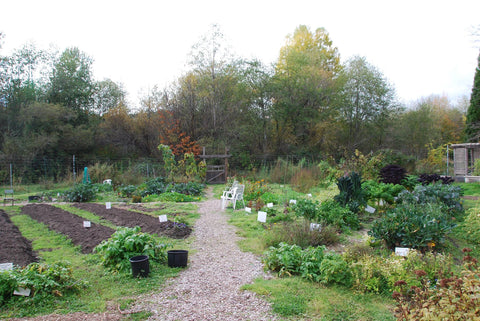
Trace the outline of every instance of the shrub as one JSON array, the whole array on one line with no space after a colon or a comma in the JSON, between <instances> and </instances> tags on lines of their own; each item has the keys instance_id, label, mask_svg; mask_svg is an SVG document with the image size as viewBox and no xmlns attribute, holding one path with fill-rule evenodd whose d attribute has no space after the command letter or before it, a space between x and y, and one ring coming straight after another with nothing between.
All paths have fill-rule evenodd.
<instances>
[{"instance_id":1,"label":"shrub","mask_svg":"<svg viewBox=\"0 0 480 321\"><path fill-rule=\"evenodd\" d=\"M189 182L187 183L177 183L172 186L171 191L174 192L180 193L186 195L190 195L197 196L201 195L202 192L206 185L194 182Z\"/></svg>"},{"instance_id":2,"label":"shrub","mask_svg":"<svg viewBox=\"0 0 480 321\"><path fill-rule=\"evenodd\" d=\"M467 211L467 214L462 225L463 229L465 232L463 235L467 241L468 241L472 244L474 244L477 248L480 244L480 208L472 208Z\"/></svg>"},{"instance_id":3,"label":"shrub","mask_svg":"<svg viewBox=\"0 0 480 321\"><path fill-rule=\"evenodd\" d=\"M476 260L467 254L464 259L464 265L460 275L441 278L433 286L425 271L421 270L415 270L420 286L411 287L405 282L401 280L397 282L398 291L393 292L393 297L397 303L395 314L398 320L478 320L479 316L480 296L480 284L478 264ZM463 250L468 253L468 249Z\"/></svg>"},{"instance_id":4,"label":"shrub","mask_svg":"<svg viewBox=\"0 0 480 321\"><path fill-rule=\"evenodd\" d=\"M137 188L135 185L123 185L119 187L118 187L117 191L121 197L128 197L128 198L132 197L135 192Z\"/></svg>"},{"instance_id":5,"label":"shrub","mask_svg":"<svg viewBox=\"0 0 480 321\"><path fill-rule=\"evenodd\" d=\"M461 186L437 184L432 184L430 185L417 185L412 192L406 191L401 192L398 196L397 203L416 203L420 204L429 203L440 203L446 206L446 208L453 217L463 213L464 211L461 199L463 192Z\"/></svg>"},{"instance_id":6,"label":"shrub","mask_svg":"<svg viewBox=\"0 0 480 321\"><path fill-rule=\"evenodd\" d=\"M0 272L0 307L5 303L12 297L14 290L16 287L16 282L14 278L12 276L10 272L6 271L4 272Z\"/></svg>"},{"instance_id":7,"label":"shrub","mask_svg":"<svg viewBox=\"0 0 480 321\"><path fill-rule=\"evenodd\" d=\"M376 239L385 241L388 247L392 249L397 246L401 246L419 249L424 249L428 248L429 244L435 246L444 243L445 237L455 225L455 223L442 204L434 203L424 203L420 204L404 203L391 210L387 211L384 217L374 222L371 231L368 233Z\"/></svg>"},{"instance_id":8,"label":"shrub","mask_svg":"<svg viewBox=\"0 0 480 321\"><path fill-rule=\"evenodd\" d=\"M332 225L339 229L344 230L349 228L355 230L360 227L360 223L357 215L349 209L342 206L336 202L332 200L327 200L322 203L319 208L319 212L318 219L321 223Z\"/></svg>"},{"instance_id":9,"label":"shrub","mask_svg":"<svg viewBox=\"0 0 480 321\"><path fill-rule=\"evenodd\" d=\"M341 255L332 252L328 252L324 257L320 264L319 271L319 282L326 284L338 284L350 287L352 283L352 275L351 270L347 262L343 259Z\"/></svg>"},{"instance_id":10,"label":"shrub","mask_svg":"<svg viewBox=\"0 0 480 321\"><path fill-rule=\"evenodd\" d=\"M269 189L267 185L263 179L262 180L253 182L249 181L245 181L244 199L247 201L255 201L260 198L264 194L269 191Z\"/></svg>"},{"instance_id":11,"label":"shrub","mask_svg":"<svg viewBox=\"0 0 480 321\"><path fill-rule=\"evenodd\" d=\"M196 197L189 195L187 195L176 192L167 192L157 196L153 195L152 195L155 199L159 201L172 202L189 202L198 201L200 197ZM147 201L150 200L148 196L143 200Z\"/></svg>"},{"instance_id":12,"label":"shrub","mask_svg":"<svg viewBox=\"0 0 480 321\"><path fill-rule=\"evenodd\" d=\"M318 182L316 179L318 169L315 167L311 168L302 168L294 174L290 182L294 189L294 190L298 191L302 193L306 193L316 186Z\"/></svg>"},{"instance_id":13,"label":"shrub","mask_svg":"<svg viewBox=\"0 0 480 321\"><path fill-rule=\"evenodd\" d=\"M276 195L276 194L269 192L265 192L261 197L262 201L266 204L271 203L275 204L279 204L280 203L279 196Z\"/></svg>"},{"instance_id":14,"label":"shrub","mask_svg":"<svg viewBox=\"0 0 480 321\"><path fill-rule=\"evenodd\" d=\"M97 162L92 166L88 167L89 174L92 181L92 182L97 183L101 183L106 179L111 179L114 177L115 171L114 166L109 164Z\"/></svg>"},{"instance_id":15,"label":"shrub","mask_svg":"<svg viewBox=\"0 0 480 321\"><path fill-rule=\"evenodd\" d=\"M64 194L66 201L71 202L88 202L93 200L96 198L97 190L94 184L77 184L71 189L66 191Z\"/></svg>"},{"instance_id":16,"label":"shrub","mask_svg":"<svg viewBox=\"0 0 480 321\"><path fill-rule=\"evenodd\" d=\"M170 184L166 183L164 178L160 177L150 180L139 186L138 191L139 191L141 196L144 197L148 195L159 194L163 193L171 189L171 188Z\"/></svg>"},{"instance_id":17,"label":"shrub","mask_svg":"<svg viewBox=\"0 0 480 321\"><path fill-rule=\"evenodd\" d=\"M384 167L380 170L380 182L387 184L401 184L401 182L406 176L406 171L403 167L396 165L391 164Z\"/></svg>"},{"instance_id":18,"label":"shrub","mask_svg":"<svg viewBox=\"0 0 480 321\"><path fill-rule=\"evenodd\" d=\"M293 209L296 215L299 216L303 217L309 221L316 221L319 213L319 206L320 204L316 201L306 199L302 199L297 201L297 203L293 205Z\"/></svg>"},{"instance_id":19,"label":"shrub","mask_svg":"<svg viewBox=\"0 0 480 321\"><path fill-rule=\"evenodd\" d=\"M161 262L166 262L166 250L167 246L156 241L152 235L140 232L140 227L132 228L119 228L108 240L107 239L93 249L100 254L103 265L108 269L115 271L129 271L130 267L129 258L140 255L148 255L150 260Z\"/></svg>"}]
</instances>

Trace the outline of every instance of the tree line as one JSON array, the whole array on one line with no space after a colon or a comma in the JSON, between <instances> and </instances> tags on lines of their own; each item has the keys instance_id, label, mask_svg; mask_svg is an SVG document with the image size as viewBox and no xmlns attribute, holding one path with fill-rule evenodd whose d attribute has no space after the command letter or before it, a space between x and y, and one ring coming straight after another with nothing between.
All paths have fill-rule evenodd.
<instances>
[{"instance_id":1,"label":"tree line","mask_svg":"<svg viewBox=\"0 0 480 321\"><path fill-rule=\"evenodd\" d=\"M186 151L198 151L198 145L215 150L229 149L232 155L231 164L239 168L249 168L260 160L270 160L286 155L336 160L359 151L366 154L387 150L418 160L426 157L429 149L464 140L466 107L468 102L453 104L444 96L423 97L407 108L398 101L393 87L379 70L364 57L354 56L342 63L339 52L326 30L322 28L313 31L302 25L297 27L280 48L278 61L269 65L258 60L236 57L228 51L221 30L215 24L198 43L191 47L189 70L165 88L155 87L141 98L139 108L130 107L123 85L109 79L95 80L92 70L93 59L78 48L68 48L61 52L40 50L29 44L7 56L0 56L0 163L20 162L25 165L24 172L33 182L39 174L29 173L29 168L39 167L45 160L68 159L74 154L80 159L123 159L160 158L159 144L169 145L179 154Z\"/></svg>"}]
</instances>

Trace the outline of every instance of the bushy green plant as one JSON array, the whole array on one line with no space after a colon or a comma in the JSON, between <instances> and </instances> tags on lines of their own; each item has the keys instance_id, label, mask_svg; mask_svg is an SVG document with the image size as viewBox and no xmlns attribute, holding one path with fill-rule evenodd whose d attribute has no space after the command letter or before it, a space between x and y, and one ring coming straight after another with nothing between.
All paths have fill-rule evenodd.
<instances>
[{"instance_id":1,"label":"bushy green plant","mask_svg":"<svg viewBox=\"0 0 480 321\"><path fill-rule=\"evenodd\" d=\"M270 247L263 257L263 261L266 270L274 271L277 272L279 276L283 276L287 275L290 276L296 274L300 274L300 268L302 264L303 252L302 248L297 245L290 245L285 243L281 243L276 247ZM322 254L323 256L323 249L319 248Z\"/></svg>"},{"instance_id":2,"label":"bushy green plant","mask_svg":"<svg viewBox=\"0 0 480 321\"><path fill-rule=\"evenodd\" d=\"M171 185L167 183L166 184L165 178L161 177L158 177L153 179L149 180L142 184L137 189L141 196L144 197L148 195L160 194L170 190L171 189Z\"/></svg>"},{"instance_id":3,"label":"bushy green plant","mask_svg":"<svg viewBox=\"0 0 480 321\"><path fill-rule=\"evenodd\" d=\"M357 230L360 226L358 215L349 209L350 208L342 207L340 204L333 200L327 200L322 202L318 209L317 220L322 223L327 224L334 226L339 229L343 230L348 229L352 229Z\"/></svg>"},{"instance_id":4,"label":"bushy green plant","mask_svg":"<svg viewBox=\"0 0 480 321\"><path fill-rule=\"evenodd\" d=\"M412 192L404 191L398 194L397 203L416 203L420 204L431 203L439 203L444 205L451 216L458 216L464 212L461 196L463 195L463 191L460 186L439 184L431 184L429 185L417 185Z\"/></svg>"},{"instance_id":5,"label":"bushy green plant","mask_svg":"<svg viewBox=\"0 0 480 321\"><path fill-rule=\"evenodd\" d=\"M418 181L418 176L414 175L408 175L401 181L401 185L403 185L406 189L411 190L413 190L415 187L416 186L420 184L419 179Z\"/></svg>"},{"instance_id":6,"label":"bushy green plant","mask_svg":"<svg viewBox=\"0 0 480 321\"><path fill-rule=\"evenodd\" d=\"M190 195L187 195L176 192L166 192L164 193L159 195L154 198L160 201L171 202L190 202L197 201L201 198ZM148 197L147 197L143 200L148 201Z\"/></svg>"},{"instance_id":7,"label":"bushy green plant","mask_svg":"<svg viewBox=\"0 0 480 321\"><path fill-rule=\"evenodd\" d=\"M390 249L399 246L420 249L426 249L431 243L437 246L444 243L446 236L456 224L444 206L438 203L404 203L399 205L394 209L387 211L385 215L374 223L369 234L378 240L383 240Z\"/></svg>"},{"instance_id":8,"label":"bushy green plant","mask_svg":"<svg viewBox=\"0 0 480 321\"><path fill-rule=\"evenodd\" d=\"M364 192L362 188L362 179L360 175L356 172L352 172L349 176L340 177L337 181L337 185L340 193L333 198L343 207L347 207L351 210L356 213L360 212L361 208L366 205L366 201Z\"/></svg>"},{"instance_id":9,"label":"bushy green plant","mask_svg":"<svg viewBox=\"0 0 480 321\"><path fill-rule=\"evenodd\" d=\"M95 247L94 251L100 254L102 263L105 267L113 271L120 271L127 272L130 268L129 258L140 255L148 255L149 259L158 262L166 262L166 251L167 245L160 243L151 235L140 231L140 227L132 228L120 228L107 240Z\"/></svg>"},{"instance_id":10,"label":"bushy green plant","mask_svg":"<svg viewBox=\"0 0 480 321\"><path fill-rule=\"evenodd\" d=\"M77 184L71 189L67 190L64 194L66 201L71 202L86 202L93 201L96 197L97 193L97 189L95 185L91 184Z\"/></svg>"},{"instance_id":11,"label":"bushy green plant","mask_svg":"<svg viewBox=\"0 0 480 321\"><path fill-rule=\"evenodd\" d=\"M325 284L338 284L350 287L352 283L352 274L348 263L344 260L342 256L336 253L332 252L325 253L325 255L319 266L319 272L318 281Z\"/></svg>"},{"instance_id":12,"label":"bushy green plant","mask_svg":"<svg viewBox=\"0 0 480 321\"><path fill-rule=\"evenodd\" d=\"M362 182L362 188L364 189L366 200L374 200L378 202L382 200L389 204L394 204L396 197L406 188L402 185L381 183L371 180Z\"/></svg>"},{"instance_id":13,"label":"bushy green plant","mask_svg":"<svg viewBox=\"0 0 480 321\"><path fill-rule=\"evenodd\" d=\"M244 199L247 201L255 201L259 199L263 195L267 192L271 191L270 190L268 186L264 180L262 179L263 180L255 181L245 181Z\"/></svg>"},{"instance_id":14,"label":"bushy green plant","mask_svg":"<svg viewBox=\"0 0 480 321\"><path fill-rule=\"evenodd\" d=\"M468 210L464 220L462 223L462 226L464 233L463 235L469 242L477 247L480 245L480 208L472 208Z\"/></svg>"},{"instance_id":15,"label":"bushy green plant","mask_svg":"<svg viewBox=\"0 0 480 321\"><path fill-rule=\"evenodd\" d=\"M266 192L260 197L265 204L271 203L275 204L279 204L280 203L279 196L271 192Z\"/></svg>"},{"instance_id":16,"label":"bushy green plant","mask_svg":"<svg viewBox=\"0 0 480 321\"><path fill-rule=\"evenodd\" d=\"M56 296L62 296L68 293L72 293L78 291L87 286L85 282L75 279L73 275L73 271L70 265L64 262L53 263L55 264L36 263L32 263L23 268L13 270L8 272L2 273L2 291L3 297L7 299L13 290L18 287L29 288L32 292L31 296L35 297ZM5 285L12 286L10 290L3 289Z\"/></svg>"},{"instance_id":17,"label":"bushy green plant","mask_svg":"<svg viewBox=\"0 0 480 321\"><path fill-rule=\"evenodd\" d=\"M180 193L185 195L200 196L202 192L205 187L205 185L200 183L193 182L190 182L186 183L178 183L174 184L171 188L171 191L174 192Z\"/></svg>"},{"instance_id":18,"label":"bushy green plant","mask_svg":"<svg viewBox=\"0 0 480 321\"><path fill-rule=\"evenodd\" d=\"M319 207L320 205L318 201L316 201L305 199L299 199L301 200L297 200L296 204L293 205L293 209L296 215L302 217L303 217L309 221L313 222L316 221L319 213Z\"/></svg>"},{"instance_id":19,"label":"bushy green plant","mask_svg":"<svg viewBox=\"0 0 480 321\"><path fill-rule=\"evenodd\" d=\"M137 186L133 185L121 185L123 186L118 187L117 191L121 197L125 197L129 198L133 196L133 195L137 189Z\"/></svg>"},{"instance_id":20,"label":"bushy green plant","mask_svg":"<svg viewBox=\"0 0 480 321\"><path fill-rule=\"evenodd\" d=\"M306 193L310 191L314 187L319 183L316 179L318 168L313 167L311 168L302 168L294 174L290 182L291 186L293 186L293 189L302 193Z\"/></svg>"}]
</instances>

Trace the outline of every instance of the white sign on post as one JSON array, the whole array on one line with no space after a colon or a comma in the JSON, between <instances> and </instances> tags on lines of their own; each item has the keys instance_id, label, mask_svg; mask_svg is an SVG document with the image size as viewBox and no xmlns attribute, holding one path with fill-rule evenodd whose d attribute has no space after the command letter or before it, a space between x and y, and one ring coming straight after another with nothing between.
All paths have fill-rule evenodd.
<instances>
[{"instance_id":1,"label":"white sign on post","mask_svg":"<svg viewBox=\"0 0 480 321\"><path fill-rule=\"evenodd\" d=\"M376 209L368 205L367 206L365 209L365 211L366 211L372 214L374 213Z\"/></svg>"},{"instance_id":2,"label":"white sign on post","mask_svg":"<svg viewBox=\"0 0 480 321\"><path fill-rule=\"evenodd\" d=\"M267 203L267 207L269 208L273 208L273 203Z\"/></svg>"},{"instance_id":3,"label":"white sign on post","mask_svg":"<svg viewBox=\"0 0 480 321\"><path fill-rule=\"evenodd\" d=\"M0 264L0 272L5 271L13 270L13 263L4 263Z\"/></svg>"},{"instance_id":4,"label":"white sign on post","mask_svg":"<svg viewBox=\"0 0 480 321\"><path fill-rule=\"evenodd\" d=\"M266 221L267 213L262 211L259 211L258 214L257 220L260 222L265 223Z\"/></svg>"},{"instance_id":5,"label":"white sign on post","mask_svg":"<svg viewBox=\"0 0 480 321\"><path fill-rule=\"evenodd\" d=\"M167 215L160 215L159 217L159 221L162 222L167 222Z\"/></svg>"},{"instance_id":6,"label":"white sign on post","mask_svg":"<svg viewBox=\"0 0 480 321\"><path fill-rule=\"evenodd\" d=\"M251 213L252 209L249 207L245 207L245 211L248 213Z\"/></svg>"},{"instance_id":7,"label":"white sign on post","mask_svg":"<svg viewBox=\"0 0 480 321\"><path fill-rule=\"evenodd\" d=\"M296 204L296 200L292 199L288 202L291 204Z\"/></svg>"},{"instance_id":8,"label":"white sign on post","mask_svg":"<svg viewBox=\"0 0 480 321\"><path fill-rule=\"evenodd\" d=\"M395 254L399 256L407 256L410 250L409 248L396 247L395 250Z\"/></svg>"},{"instance_id":9,"label":"white sign on post","mask_svg":"<svg viewBox=\"0 0 480 321\"><path fill-rule=\"evenodd\" d=\"M106 209L111 209L111 202L106 202Z\"/></svg>"},{"instance_id":10,"label":"white sign on post","mask_svg":"<svg viewBox=\"0 0 480 321\"><path fill-rule=\"evenodd\" d=\"M83 227L86 228L90 228L91 226L91 222L89 221L83 221Z\"/></svg>"}]
</instances>

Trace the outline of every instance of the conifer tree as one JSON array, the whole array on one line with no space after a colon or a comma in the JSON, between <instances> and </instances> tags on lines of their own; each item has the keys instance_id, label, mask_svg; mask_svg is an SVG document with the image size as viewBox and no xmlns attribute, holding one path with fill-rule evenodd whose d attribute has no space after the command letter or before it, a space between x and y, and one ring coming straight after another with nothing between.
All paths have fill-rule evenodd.
<instances>
[{"instance_id":1,"label":"conifer tree","mask_svg":"<svg viewBox=\"0 0 480 321\"><path fill-rule=\"evenodd\" d=\"M480 54L478 58L478 63L475 74L470 103L467 113L466 126L466 137L468 142L480 142Z\"/></svg>"}]
</instances>

